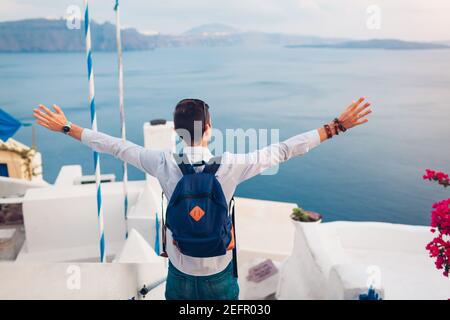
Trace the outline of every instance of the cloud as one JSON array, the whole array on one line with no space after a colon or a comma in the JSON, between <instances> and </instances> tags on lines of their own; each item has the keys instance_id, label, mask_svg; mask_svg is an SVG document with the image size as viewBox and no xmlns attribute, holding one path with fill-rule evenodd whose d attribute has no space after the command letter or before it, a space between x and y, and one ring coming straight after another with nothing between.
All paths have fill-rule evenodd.
<instances>
[{"instance_id":1,"label":"cloud","mask_svg":"<svg viewBox=\"0 0 450 320\"><path fill-rule=\"evenodd\" d=\"M32 12L35 8L35 4L34 6L31 2L29 3L16 0L2 0L0 3L0 19L4 20L8 20L8 17L14 17L23 15L21 14Z\"/></svg>"},{"instance_id":2,"label":"cloud","mask_svg":"<svg viewBox=\"0 0 450 320\"><path fill-rule=\"evenodd\" d=\"M242 29L309 34L332 37L361 38L398 38L418 40L450 40L450 20L447 15L450 10L450 1L446 0L339 0L221 0L165 0L128 0L121 2L123 24L136 27L141 30L156 30L166 33L179 33L198 25L216 22L230 24ZM0 0L0 20L11 20L34 17L60 17L65 15L66 9L69 5L83 6L83 0ZM96 0L90 2L92 17L98 21L114 21L113 0ZM366 8L373 4L381 6L382 24L380 30L369 30L366 26L367 15Z\"/></svg>"}]
</instances>

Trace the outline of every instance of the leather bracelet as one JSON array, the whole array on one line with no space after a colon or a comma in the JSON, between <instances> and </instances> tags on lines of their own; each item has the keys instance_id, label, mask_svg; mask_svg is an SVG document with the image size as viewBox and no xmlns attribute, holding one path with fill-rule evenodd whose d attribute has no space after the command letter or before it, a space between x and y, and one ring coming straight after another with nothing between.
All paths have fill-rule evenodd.
<instances>
[{"instance_id":1,"label":"leather bracelet","mask_svg":"<svg viewBox=\"0 0 450 320\"><path fill-rule=\"evenodd\" d=\"M325 131L327 135L327 138L330 139L333 137L331 129L329 125L327 124L325 124L324 127Z\"/></svg>"},{"instance_id":2,"label":"leather bracelet","mask_svg":"<svg viewBox=\"0 0 450 320\"><path fill-rule=\"evenodd\" d=\"M337 135L339 135L339 129L338 124L335 123L334 126L336 136Z\"/></svg>"},{"instance_id":3,"label":"leather bracelet","mask_svg":"<svg viewBox=\"0 0 450 320\"><path fill-rule=\"evenodd\" d=\"M339 135L339 130L340 130L339 126L340 122L339 122L338 118L335 118L333 121L336 134L337 135Z\"/></svg>"}]
</instances>

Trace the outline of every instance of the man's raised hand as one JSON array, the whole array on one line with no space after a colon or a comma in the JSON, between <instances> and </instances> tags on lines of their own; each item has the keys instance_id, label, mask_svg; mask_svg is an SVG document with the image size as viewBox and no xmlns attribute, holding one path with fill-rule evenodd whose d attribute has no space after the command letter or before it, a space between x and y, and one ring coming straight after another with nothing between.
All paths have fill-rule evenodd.
<instances>
[{"instance_id":1,"label":"man's raised hand","mask_svg":"<svg viewBox=\"0 0 450 320\"><path fill-rule=\"evenodd\" d=\"M39 108L33 109L33 116L35 117L38 124L50 130L54 131L61 132L63 128L63 126L67 124L67 119L60 107L56 105L53 105L54 112L50 109L43 105L39 105Z\"/></svg>"},{"instance_id":2,"label":"man's raised hand","mask_svg":"<svg viewBox=\"0 0 450 320\"><path fill-rule=\"evenodd\" d=\"M365 98L361 97L356 101L349 105L345 111L338 118L342 125L347 129L349 129L362 124L368 122L367 116L373 111L369 108L372 103L365 102Z\"/></svg>"}]
</instances>

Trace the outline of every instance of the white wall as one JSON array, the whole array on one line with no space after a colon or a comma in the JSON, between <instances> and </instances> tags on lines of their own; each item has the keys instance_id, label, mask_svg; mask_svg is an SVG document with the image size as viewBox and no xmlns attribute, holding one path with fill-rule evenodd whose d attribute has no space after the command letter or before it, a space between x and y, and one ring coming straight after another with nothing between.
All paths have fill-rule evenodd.
<instances>
[{"instance_id":1,"label":"white wall","mask_svg":"<svg viewBox=\"0 0 450 320\"><path fill-rule=\"evenodd\" d=\"M19 299L23 300L32 299L38 299L42 300L51 299L102 299L127 300L133 296L137 295L137 290L139 287L137 269L136 265L132 264L78 264L60 263L56 264L36 263L2 263L0 266L0 300L9 299Z\"/></svg>"},{"instance_id":2,"label":"white wall","mask_svg":"<svg viewBox=\"0 0 450 320\"><path fill-rule=\"evenodd\" d=\"M27 252L32 253L86 247L99 247L99 234L95 185L60 186L28 190L26 194L23 205L24 220L27 242ZM108 255L108 248L121 248L116 243L123 243L125 236L125 223L123 209L123 191L121 183L104 183L102 187L102 198L104 214L106 249ZM135 202L139 192L146 183L142 182L129 182L129 200L131 205Z\"/></svg>"}]
</instances>

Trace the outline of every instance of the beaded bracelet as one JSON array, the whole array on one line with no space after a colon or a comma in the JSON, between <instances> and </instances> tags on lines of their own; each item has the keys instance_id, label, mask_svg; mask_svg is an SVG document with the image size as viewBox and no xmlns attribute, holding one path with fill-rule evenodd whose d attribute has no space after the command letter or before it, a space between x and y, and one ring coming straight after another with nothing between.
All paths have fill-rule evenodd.
<instances>
[{"instance_id":1,"label":"beaded bracelet","mask_svg":"<svg viewBox=\"0 0 450 320\"><path fill-rule=\"evenodd\" d=\"M339 130L343 132L347 131L347 130L342 124L337 117L336 119L335 117L334 122L336 126L337 126Z\"/></svg>"},{"instance_id":2,"label":"beaded bracelet","mask_svg":"<svg viewBox=\"0 0 450 320\"><path fill-rule=\"evenodd\" d=\"M335 134L338 135L339 135L339 127L337 123L334 123Z\"/></svg>"},{"instance_id":3,"label":"beaded bracelet","mask_svg":"<svg viewBox=\"0 0 450 320\"><path fill-rule=\"evenodd\" d=\"M327 124L325 124L324 127L325 130L327 135L327 138L330 139L333 137L331 129L329 125Z\"/></svg>"}]
</instances>

